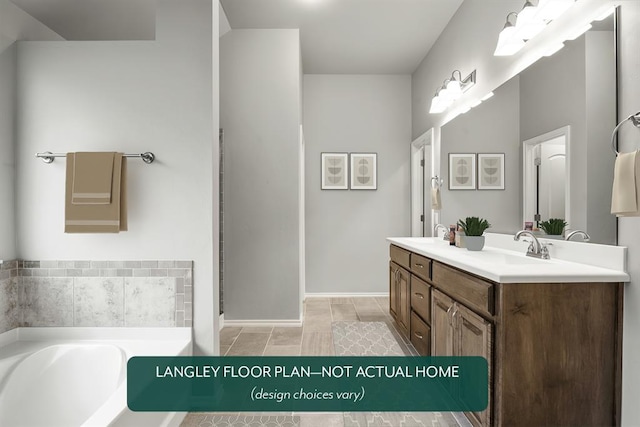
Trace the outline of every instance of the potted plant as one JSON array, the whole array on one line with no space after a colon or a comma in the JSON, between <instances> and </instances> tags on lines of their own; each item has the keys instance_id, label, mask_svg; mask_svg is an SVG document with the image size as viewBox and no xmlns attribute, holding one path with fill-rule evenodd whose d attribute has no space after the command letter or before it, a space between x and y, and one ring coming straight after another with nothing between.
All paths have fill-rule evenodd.
<instances>
[{"instance_id":1,"label":"potted plant","mask_svg":"<svg viewBox=\"0 0 640 427\"><path fill-rule=\"evenodd\" d=\"M565 228L568 224L564 219L558 218L552 218L546 221L540 221L539 226L549 237L554 238L561 238Z\"/></svg>"},{"instance_id":2,"label":"potted plant","mask_svg":"<svg viewBox=\"0 0 640 427\"><path fill-rule=\"evenodd\" d=\"M459 220L458 224L465 234L465 244L467 249L471 251L479 251L483 249L485 241L483 234L485 230L491 227L490 223L485 219L477 217L468 217L464 220Z\"/></svg>"}]
</instances>

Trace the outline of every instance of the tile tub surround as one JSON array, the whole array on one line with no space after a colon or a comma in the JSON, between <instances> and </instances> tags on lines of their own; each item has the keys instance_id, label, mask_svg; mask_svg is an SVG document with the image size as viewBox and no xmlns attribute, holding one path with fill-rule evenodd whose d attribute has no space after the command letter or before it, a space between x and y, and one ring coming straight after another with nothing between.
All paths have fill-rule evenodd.
<instances>
[{"instance_id":1,"label":"tile tub surround","mask_svg":"<svg viewBox=\"0 0 640 427\"><path fill-rule=\"evenodd\" d=\"M11 261L4 261L0 266L0 333L13 329L19 326L19 315L18 298L19 288L18 265L18 261L13 260Z\"/></svg>"},{"instance_id":2,"label":"tile tub surround","mask_svg":"<svg viewBox=\"0 0 640 427\"><path fill-rule=\"evenodd\" d=\"M7 279L0 279L0 296L8 295L7 301L17 300L17 307L0 301L0 328L12 329L17 326L135 327L192 327L193 297L193 261L67 261L15 261L15 274Z\"/></svg>"}]
</instances>

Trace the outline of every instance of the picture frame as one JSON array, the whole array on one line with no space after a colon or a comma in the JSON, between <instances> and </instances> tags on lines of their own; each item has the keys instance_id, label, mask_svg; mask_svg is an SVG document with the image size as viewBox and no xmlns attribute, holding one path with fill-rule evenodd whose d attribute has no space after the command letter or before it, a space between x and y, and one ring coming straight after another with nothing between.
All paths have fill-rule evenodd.
<instances>
[{"instance_id":1,"label":"picture frame","mask_svg":"<svg viewBox=\"0 0 640 427\"><path fill-rule=\"evenodd\" d=\"M349 170L348 153L334 152L323 152L321 155L321 190L348 190L349 186Z\"/></svg>"},{"instance_id":2,"label":"picture frame","mask_svg":"<svg viewBox=\"0 0 640 427\"><path fill-rule=\"evenodd\" d=\"M476 190L476 153L449 153L449 190Z\"/></svg>"},{"instance_id":3,"label":"picture frame","mask_svg":"<svg viewBox=\"0 0 640 427\"><path fill-rule=\"evenodd\" d=\"M350 190L377 190L377 153L350 153Z\"/></svg>"},{"instance_id":4,"label":"picture frame","mask_svg":"<svg viewBox=\"0 0 640 427\"><path fill-rule=\"evenodd\" d=\"M478 185L477 186L478 190L505 190L505 153L478 153L477 156L478 157L477 162L478 165L477 170L478 175L477 180Z\"/></svg>"}]
</instances>

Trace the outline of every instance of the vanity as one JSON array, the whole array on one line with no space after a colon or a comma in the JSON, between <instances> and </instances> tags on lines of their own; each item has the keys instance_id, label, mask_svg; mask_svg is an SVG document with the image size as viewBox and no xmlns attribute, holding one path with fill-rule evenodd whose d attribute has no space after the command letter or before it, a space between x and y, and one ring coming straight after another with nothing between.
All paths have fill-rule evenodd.
<instances>
[{"instance_id":1,"label":"vanity","mask_svg":"<svg viewBox=\"0 0 640 427\"><path fill-rule=\"evenodd\" d=\"M400 331L408 337L422 356L481 356L487 358L489 369L489 405L483 412L465 413L474 426L563 425L620 425L623 285L629 278L625 271L626 248L568 242L553 242L550 261L525 256L527 243L513 241L513 235L488 234L485 250L474 252L452 246L438 238L390 238L390 312ZM574 262L573 256L590 260L585 263Z\"/></svg>"}]
</instances>

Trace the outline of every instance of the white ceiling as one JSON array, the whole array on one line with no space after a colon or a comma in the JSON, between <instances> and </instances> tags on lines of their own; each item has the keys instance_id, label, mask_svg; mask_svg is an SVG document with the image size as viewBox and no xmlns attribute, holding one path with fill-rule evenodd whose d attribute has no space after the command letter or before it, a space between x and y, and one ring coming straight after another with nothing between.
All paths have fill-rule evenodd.
<instances>
[{"instance_id":1,"label":"white ceiling","mask_svg":"<svg viewBox=\"0 0 640 427\"><path fill-rule=\"evenodd\" d=\"M10 0L16 5L67 40L155 40L155 32L157 0Z\"/></svg>"},{"instance_id":2,"label":"white ceiling","mask_svg":"<svg viewBox=\"0 0 640 427\"><path fill-rule=\"evenodd\" d=\"M267 29L300 28L304 74L410 74L416 69L464 0L220 0L232 29L260 28Z\"/></svg>"}]
</instances>

